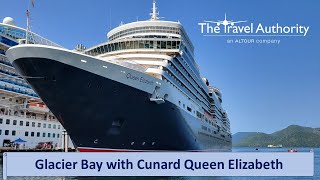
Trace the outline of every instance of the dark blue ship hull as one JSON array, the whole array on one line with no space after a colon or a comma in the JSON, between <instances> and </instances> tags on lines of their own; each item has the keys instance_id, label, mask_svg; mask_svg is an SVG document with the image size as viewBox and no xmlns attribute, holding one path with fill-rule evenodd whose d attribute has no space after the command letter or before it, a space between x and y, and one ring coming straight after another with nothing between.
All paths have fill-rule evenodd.
<instances>
[{"instance_id":1,"label":"dark blue ship hull","mask_svg":"<svg viewBox=\"0 0 320 180\"><path fill-rule=\"evenodd\" d=\"M168 101L164 103L160 104L150 101L150 94L132 87L109 79L75 67L52 60L40 58L23 58L14 60L13 64L19 73L23 75L28 82L62 124L72 139L75 145L79 147L80 151L129 151L133 150L138 151L154 150L195 151L207 150L221 148L221 150L229 150L231 144L229 140L220 139L214 138L210 141L204 141L196 138L198 137L186 122L187 113L180 110L179 107Z\"/></svg>"}]
</instances>

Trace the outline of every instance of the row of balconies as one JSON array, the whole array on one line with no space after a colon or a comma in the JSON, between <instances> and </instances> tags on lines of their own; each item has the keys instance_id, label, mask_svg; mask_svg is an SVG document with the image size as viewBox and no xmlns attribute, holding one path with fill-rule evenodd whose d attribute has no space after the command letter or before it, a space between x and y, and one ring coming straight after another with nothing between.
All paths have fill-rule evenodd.
<instances>
[{"instance_id":1,"label":"row of balconies","mask_svg":"<svg viewBox=\"0 0 320 180\"><path fill-rule=\"evenodd\" d=\"M36 98L40 97L32 91L29 91L25 89L20 89L22 88L17 87L14 85L10 86L5 83L6 82L0 82L0 89L6 90L9 91L16 93L18 93L34 97L38 97Z\"/></svg>"}]
</instances>

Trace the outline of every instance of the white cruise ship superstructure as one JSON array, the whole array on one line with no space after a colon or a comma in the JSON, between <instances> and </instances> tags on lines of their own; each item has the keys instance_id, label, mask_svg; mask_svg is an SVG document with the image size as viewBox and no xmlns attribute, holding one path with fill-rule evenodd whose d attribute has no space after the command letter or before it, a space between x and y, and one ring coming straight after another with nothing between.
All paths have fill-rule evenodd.
<instances>
[{"instance_id":1,"label":"white cruise ship superstructure","mask_svg":"<svg viewBox=\"0 0 320 180\"><path fill-rule=\"evenodd\" d=\"M202 151L229 151L231 147L230 125L227 113L222 107L222 94L219 89L209 84L208 79L202 77L194 56L194 47L181 23L157 19L156 2L154 1L150 20L133 22L116 27L107 34L108 41L87 49L81 45L75 50L71 50L49 46L27 44L16 46L8 51L9 59L17 69L25 78L67 130L76 146L82 151L144 151L155 150ZM43 77L37 79L27 77Z\"/></svg>"},{"instance_id":2,"label":"white cruise ship superstructure","mask_svg":"<svg viewBox=\"0 0 320 180\"><path fill-rule=\"evenodd\" d=\"M7 16L0 25L0 148L9 149L13 148L18 149L32 149L36 148L41 149L46 149L50 148L61 147L62 139L62 134L63 128L39 97L16 71L12 64L7 59L5 52L11 47L19 44L19 41L26 41L26 30L16 26L13 19ZM40 40L47 44L55 45L55 44L35 34L30 32L30 40L32 43L35 39Z\"/></svg>"}]
</instances>

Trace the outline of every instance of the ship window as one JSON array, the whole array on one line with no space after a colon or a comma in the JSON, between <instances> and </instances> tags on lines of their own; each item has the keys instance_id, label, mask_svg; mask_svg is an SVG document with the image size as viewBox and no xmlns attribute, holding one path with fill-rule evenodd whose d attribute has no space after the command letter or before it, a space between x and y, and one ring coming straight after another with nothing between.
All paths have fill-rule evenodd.
<instances>
[{"instance_id":1,"label":"ship window","mask_svg":"<svg viewBox=\"0 0 320 180\"><path fill-rule=\"evenodd\" d=\"M48 128L51 128L51 124L48 124Z\"/></svg>"},{"instance_id":2,"label":"ship window","mask_svg":"<svg viewBox=\"0 0 320 180\"><path fill-rule=\"evenodd\" d=\"M139 44L138 41L134 41L133 44L134 42L134 49L138 49L139 48Z\"/></svg>"},{"instance_id":3,"label":"ship window","mask_svg":"<svg viewBox=\"0 0 320 180\"><path fill-rule=\"evenodd\" d=\"M115 51L116 49L115 45L116 46L115 44L111 44L111 51Z\"/></svg>"},{"instance_id":4,"label":"ship window","mask_svg":"<svg viewBox=\"0 0 320 180\"><path fill-rule=\"evenodd\" d=\"M110 52L110 44L109 44L105 46L106 51L109 52Z\"/></svg>"},{"instance_id":5,"label":"ship window","mask_svg":"<svg viewBox=\"0 0 320 180\"><path fill-rule=\"evenodd\" d=\"M196 114L198 118L200 118L200 114L197 110Z\"/></svg>"},{"instance_id":6,"label":"ship window","mask_svg":"<svg viewBox=\"0 0 320 180\"><path fill-rule=\"evenodd\" d=\"M44 132L42 137L45 137L46 136L46 132L45 134Z\"/></svg>"},{"instance_id":7,"label":"ship window","mask_svg":"<svg viewBox=\"0 0 320 180\"><path fill-rule=\"evenodd\" d=\"M31 132L31 136L34 137L34 132Z\"/></svg>"},{"instance_id":8,"label":"ship window","mask_svg":"<svg viewBox=\"0 0 320 180\"><path fill-rule=\"evenodd\" d=\"M6 124L10 124L10 119L6 119Z\"/></svg>"},{"instance_id":9,"label":"ship window","mask_svg":"<svg viewBox=\"0 0 320 180\"><path fill-rule=\"evenodd\" d=\"M38 123L38 127L41 127L41 123Z\"/></svg>"},{"instance_id":10,"label":"ship window","mask_svg":"<svg viewBox=\"0 0 320 180\"><path fill-rule=\"evenodd\" d=\"M23 126L23 121L19 121L20 126Z\"/></svg>"},{"instance_id":11,"label":"ship window","mask_svg":"<svg viewBox=\"0 0 320 180\"><path fill-rule=\"evenodd\" d=\"M124 49L124 42L119 42L121 43L117 43L113 44L115 45L115 50L119 50Z\"/></svg>"},{"instance_id":12,"label":"ship window","mask_svg":"<svg viewBox=\"0 0 320 180\"><path fill-rule=\"evenodd\" d=\"M53 128L54 129L56 129L56 125L54 123Z\"/></svg>"},{"instance_id":13,"label":"ship window","mask_svg":"<svg viewBox=\"0 0 320 180\"><path fill-rule=\"evenodd\" d=\"M139 47L140 49L144 48L144 42L143 41L139 41Z\"/></svg>"},{"instance_id":14,"label":"ship window","mask_svg":"<svg viewBox=\"0 0 320 180\"><path fill-rule=\"evenodd\" d=\"M177 45L176 41L173 41L172 44L172 49L176 49L177 48L176 44Z\"/></svg>"},{"instance_id":15,"label":"ship window","mask_svg":"<svg viewBox=\"0 0 320 180\"><path fill-rule=\"evenodd\" d=\"M28 131L26 131L25 134L25 136L28 136Z\"/></svg>"},{"instance_id":16,"label":"ship window","mask_svg":"<svg viewBox=\"0 0 320 180\"><path fill-rule=\"evenodd\" d=\"M125 44L124 49L131 49L131 45L130 41L126 41Z\"/></svg>"},{"instance_id":17,"label":"ship window","mask_svg":"<svg viewBox=\"0 0 320 180\"><path fill-rule=\"evenodd\" d=\"M32 127L35 127L35 122L32 122Z\"/></svg>"},{"instance_id":18,"label":"ship window","mask_svg":"<svg viewBox=\"0 0 320 180\"><path fill-rule=\"evenodd\" d=\"M9 130L5 130L5 135L9 135Z\"/></svg>"},{"instance_id":19,"label":"ship window","mask_svg":"<svg viewBox=\"0 0 320 180\"><path fill-rule=\"evenodd\" d=\"M29 121L27 121L26 124L26 126L29 126Z\"/></svg>"},{"instance_id":20,"label":"ship window","mask_svg":"<svg viewBox=\"0 0 320 180\"><path fill-rule=\"evenodd\" d=\"M144 48L146 49L150 48L150 41L146 41L142 42L144 43Z\"/></svg>"},{"instance_id":21,"label":"ship window","mask_svg":"<svg viewBox=\"0 0 320 180\"><path fill-rule=\"evenodd\" d=\"M13 120L13 125L17 125L17 120Z\"/></svg>"},{"instance_id":22,"label":"ship window","mask_svg":"<svg viewBox=\"0 0 320 180\"><path fill-rule=\"evenodd\" d=\"M59 138L60 134L57 134L57 138Z\"/></svg>"},{"instance_id":23,"label":"ship window","mask_svg":"<svg viewBox=\"0 0 320 180\"><path fill-rule=\"evenodd\" d=\"M48 137L52 136L51 135L51 133L48 133Z\"/></svg>"},{"instance_id":24,"label":"ship window","mask_svg":"<svg viewBox=\"0 0 320 180\"><path fill-rule=\"evenodd\" d=\"M192 109L191 108L187 106L187 110L190 112L192 112Z\"/></svg>"},{"instance_id":25,"label":"ship window","mask_svg":"<svg viewBox=\"0 0 320 180\"><path fill-rule=\"evenodd\" d=\"M55 133L53 133L52 137L55 138Z\"/></svg>"},{"instance_id":26,"label":"ship window","mask_svg":"<svg viewBox=\"0 0 320 180\"><path fill-rule=\"evenodd\" d=\"M58 129L60 129L60 125L58 125Z\"/></svg>"},{"instance_id":27,"label":"ship window","mask_svg":"<svg viewBox=\"0 0 320 180\"><path fill-rule=\"evenodd\" d=\"M0 119L0 124L4 123L3 122L3 119L1 117Z\"/></svg>"},{"instance_id":28,"label":"ship window","mask_svg":"<svg viewBox=\"0 0 320 180\"><path fill-rule=\"evenodd\" d=\"M37 132L37 137L40 137L40 132Z\"/></svg>"},{"instance_id":29,"label":"ship window","mask_svg":"<svg viewBox=\"0 0 320 180\"><path fill-rule=\"evenodd\" d=\"M166 41L161 41L161 49L166 49Z\"/></svg>"},{"instance_id":30,"label":"ship window","mask_svg":"<svg viewBox=\"0 0 320 180\"><path fill-rule=\"evenodd\" d=\"M46 123L44 123L43 126L43 128L46 128Z\"/></svg>"},{"instance_id":31,"label":"ship window","mask_svg":"<svg viewBox=\"0 0 320 180\"><path fill-rule=\"evenodd\" d=\"M16 131L14 129L12 132L12 136L15 136L16 135Z\"/></svg>"},{"instance_id":32,"label":"ship window","mask_svg":"<svg viewBox=\"0 0 320 180\"><path fill-rule=\"evenodd\" d=\"M157 41L157 49L160 49L161 47L161 41Z\"/></svg>"},{"instance_id":33,"label":"ship window","mask_svg":"<svg viewBox=\"0 0 320 180\"><path fill-rule=\"evenodd\" d=\"M172 45L171 41L167 41L167 45L166 49L172 49Z\"/></svg>"}]
</instances>

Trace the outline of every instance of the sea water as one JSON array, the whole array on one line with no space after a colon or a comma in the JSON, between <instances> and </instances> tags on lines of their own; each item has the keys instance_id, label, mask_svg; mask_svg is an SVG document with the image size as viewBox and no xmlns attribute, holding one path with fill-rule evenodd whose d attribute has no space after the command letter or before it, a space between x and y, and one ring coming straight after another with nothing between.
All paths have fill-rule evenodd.
<instances>
[{"instance_id":1,"label":"sea water","mask_svg":"<svg viewBox=\"0 0 320 180\"><path fill-rule=\"evenodd\" d=\"M121 180L130 179L135 180L139 179L143 180L147 179L158 180L156 179L167 180L209 180L213 179L218 180L256 180L254 179L261 180L271 180L275 179L276 180L280 179L281 180L302 179L309 180L320 180L320 148L315 148L314 150L313 148L315 161L314 170L314 176L312 177L8 177L9 180L48 180L85 180L92 180L90 179L99 180L106 179L110 180L117 179ZM233 148L232 152L287 152L289 148ZM311 148L291 148L299 151L297 152L309 152ZM2 178L2 164L1 162L0 169L0 178ZM296 165L299 166L299 164Z\"/></svg>"}]
</instances>

